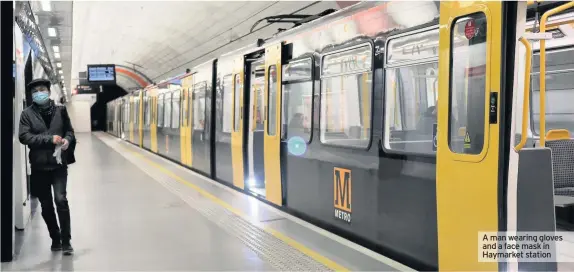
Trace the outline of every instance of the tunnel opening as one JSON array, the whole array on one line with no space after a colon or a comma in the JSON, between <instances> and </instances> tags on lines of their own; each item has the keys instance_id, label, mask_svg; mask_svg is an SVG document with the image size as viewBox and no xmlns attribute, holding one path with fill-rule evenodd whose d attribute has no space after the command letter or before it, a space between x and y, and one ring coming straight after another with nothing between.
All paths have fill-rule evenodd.
<instances>
[{"instance_id":1,"label":"tunnel opening","mask_svg":"<svg viewBox=\"0 0 574 272\"><path fill-rule=\"evenodd\" d=\"M107 103L119 97L126 95L128 92L121 87L117 85L103 85L102 88L103 91L96 94L96 102L92 106L90 110L91 116L90 120L91 122L91 131L107 131L106 120L107 115L106 107Z\"/></svg>"}]
</instances>

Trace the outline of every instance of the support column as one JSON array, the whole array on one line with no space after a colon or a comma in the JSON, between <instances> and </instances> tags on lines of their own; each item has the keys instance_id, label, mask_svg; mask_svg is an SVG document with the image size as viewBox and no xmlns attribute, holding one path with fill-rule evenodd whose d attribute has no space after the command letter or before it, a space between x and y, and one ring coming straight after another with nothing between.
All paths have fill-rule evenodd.
<instances>
[{"instance_id":1,"label":"support column","mask_svg":"<svg viewBox=\"0 0 574 272\"><path fill-rule=\"evenodd\" d=\"M14 254L14 206L12 169L13 161L13 109L14 84L13 73L13 62L7 60L13 57L14 52L13 43L13 28L14 22L13 1L1 1L0 6L0 43L1 47L0 54L0 121L2 125L0 127L0 211L1 215L0 236L0 256L2 262L12 261Z\"/></svg>"}]
</instances>

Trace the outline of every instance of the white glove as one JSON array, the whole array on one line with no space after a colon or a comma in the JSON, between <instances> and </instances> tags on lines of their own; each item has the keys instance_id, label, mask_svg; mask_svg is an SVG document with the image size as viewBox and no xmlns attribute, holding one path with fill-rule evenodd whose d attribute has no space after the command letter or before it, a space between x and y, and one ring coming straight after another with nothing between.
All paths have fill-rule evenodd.
<instances>
[{"instance_id":1,"label":"white glove","mask_svg":"<svg viewBox=\"0 0 574 272\"><path fill-rule=\"evenodd\" d=\"M55 149L55 152L53 154L54 157L56 157L56 160L58 164L62 164L61 154L62 152L62 146L64 145L57 145Z\"/></svg>"},{"instance_id":2,"label":"white glove","mask_svg":"<svg viewBox=\"0 0 574 272\"><path fill-rule=\"evenodd\" d=\"M62 140L63 143L61 148L63 151L67 150L68 146L69 148L69 144L68 139L67 141L64 137Z\"/></svg>"}]
</instances>

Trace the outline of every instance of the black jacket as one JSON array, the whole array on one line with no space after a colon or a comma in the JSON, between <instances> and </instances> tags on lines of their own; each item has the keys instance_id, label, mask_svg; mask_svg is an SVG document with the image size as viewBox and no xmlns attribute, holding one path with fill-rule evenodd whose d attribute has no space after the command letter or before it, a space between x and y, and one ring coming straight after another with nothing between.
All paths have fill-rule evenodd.
<instances>
[{"instance_id":1,"label":"black jacket","mask_svg":"<svg viewBox=\"0 0 574 272\"><path fill-rule=\"evenodd\" d=\"M32 105L23 110L20 120L19 129L19 139L21 143L28 146L30 150L29 155L29 160L32 169L39 170L50 170L66 166L75 161L73 154L76 140L74 135L74 131L67 111L65 107L56 105L52 115L52 120L48 128L44 121L36 105ZM69 146L67 150L62 152L62 165L58 164L53 154L56 146L53 142L53 135L58 135L64 138L69 142Z\"/></svg>"}]
</instances>

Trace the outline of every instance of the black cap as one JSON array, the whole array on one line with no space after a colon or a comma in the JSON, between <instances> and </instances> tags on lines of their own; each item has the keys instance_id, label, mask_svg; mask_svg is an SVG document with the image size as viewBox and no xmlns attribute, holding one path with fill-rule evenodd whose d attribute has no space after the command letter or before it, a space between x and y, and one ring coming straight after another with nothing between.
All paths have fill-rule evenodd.
<instances>
[{"instance_id":1,"label":"black cap","mask_svg":"<svg viewBox=\"0 0 574 272\"><path fill-rule=\"evenodd\" d=\"M30 82L27 86L31 91L34 87L42 85L47 87L49 90L51 86L51 82L49 80L41 78L37 79L35 79Z\"/></svg>"}]
</instances>

